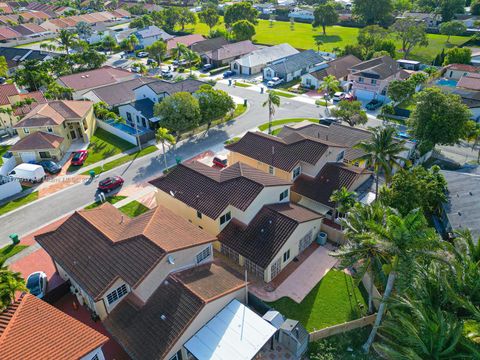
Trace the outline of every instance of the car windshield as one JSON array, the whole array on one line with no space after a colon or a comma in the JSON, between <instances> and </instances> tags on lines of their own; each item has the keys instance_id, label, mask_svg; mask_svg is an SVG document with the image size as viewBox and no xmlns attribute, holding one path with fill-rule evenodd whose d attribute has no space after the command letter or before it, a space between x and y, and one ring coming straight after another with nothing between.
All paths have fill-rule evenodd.
<instances>
[{"instance_id":1,"label":"car windshield","mask_svg":"<svg viewBox=\"0 0 480 360\"><path fill-rule=\"evenodd\" d=\"M40 292L39 280L39 276L37 275L36 275L29 277L26 286L30 291L30 293L34 295L38 295Z\"/></svg>"},{"instance_id":2,"label":"car windshield","mask_svg":"<svg viewBox=\"0 0 480 360\"><path fill-rule=\"evenodd\" d=\"M79 160L82 154L83 153L78 152L73 156L73 160Z\"/></svg>"}]
</instances>

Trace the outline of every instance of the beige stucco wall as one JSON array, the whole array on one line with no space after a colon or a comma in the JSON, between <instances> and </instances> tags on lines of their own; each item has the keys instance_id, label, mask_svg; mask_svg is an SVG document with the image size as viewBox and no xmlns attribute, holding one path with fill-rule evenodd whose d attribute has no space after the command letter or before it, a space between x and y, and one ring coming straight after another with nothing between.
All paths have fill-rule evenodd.
<instances>
[{"instance_id":1,"label":"beige stucco wall","mask_svg":"<svg viewBox=\"0 0 480 360\"><path fill-rule=\"evenodd\" d=\"M163 257L159 263L155 267L133 291L135 295L145 302L149 299L149 298L158 288L168 275L172 272L188 268L196 265L196 255L209 246L212 246L209 244L205 244L170 253ZM168 257L169 255L173 257L175 262L173 265L168 263ZM211 250L211 256L203 261L202 263L204 263L212 260L213 256L213 250Z\"/></svg>"},{"instance_id":2,"label":"beige stucco wall","mask_svg":"<svg viewBox=\"0 0 480 360\"><path fill-rule=\"evenodd\" d=\"M265 163L258 161L255 159L251 158L239 153L230 151L227 156L228 158L228 164L231 165L237 162L241 162L246 164L252 167L268 173L269 171L269 165ZM291 181L292 179L292 173L276 168L274 170L274 175L280 178Z\"/></svg>"},{"instance_id":3,"label":"beige stucco wall","mask_svg":"<svg viewBox=\"0 0 480 360\"><path fill-rule=\"evenodd\" d=\"M331 208L325 205L319 203L311 199L297 193L293 192L292 193L292 201L293 201L311 210L321 214L324 215L328 212Z\"/></svg>"},{"instance_id":4,"label":"beige stucco wall","mask_svg":"<svg viewBox=\"0 0 480 360\"><path fill-rule=\"evenodd\" d=\"M272 265L276 261L280 258L281 260L281 267L282 269L290 263L299 253L299 244L301 239L310 231L312 231L312 237L314 242L321 227L322 219L319 219L299 224L291 236L279 251L276 257L265 269L264 282L271 282L271 273L270 269ZM290 249L290 255L289 259L285 263L283 260L283 254Z\"/></svg>"},{"instance_id":5,"label":"beige stucco wall","mask_svg":"<svg viewBox=\"0 0 480 360\"><path fill-rule=\"evenodd\" d=\"M171 350L165 358L165 359L169 359L182 348L185 343L209 321L219 312L234 299L236 299L245 304L245 287L240 289L216 300L206 304L188 328L174 345ZM186 359L186 352L184 352L184 359Z\"/></svg>"}]
</instances>

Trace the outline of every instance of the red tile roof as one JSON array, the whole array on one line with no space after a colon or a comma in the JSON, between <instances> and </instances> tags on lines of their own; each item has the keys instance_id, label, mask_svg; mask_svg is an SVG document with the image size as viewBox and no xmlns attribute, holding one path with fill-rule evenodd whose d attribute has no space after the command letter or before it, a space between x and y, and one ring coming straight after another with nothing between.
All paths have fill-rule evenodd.
<instances>
[{"instance_id":1,"label":"red tile roof","mask_svg":"<svg viewBox=\"0 0 480 360\"><path fill-rule=\"evenodd\" d=\"M36 92L25 93L27 94L21 94L19 95L20 99L20 101L27 99L32 99L36 100L30 105L25 105L14 110L14 115L19 116L27 114L32 110L39 104L43 104L47 102L47 101L43 95L43 93L39 91L34 91ZM13 105L16 103L11 101L11 104Z\"/></svg>"},{"instance_id":2,"label":"red tile roof","mask_svg":"<svg viewBox=\"0 0 480 360\"><path fill-rule=\"evenodd\" d=\"M0 106L6 105L10 105L9 97L12 96L20 94L15 84L3 84L5 85L0 85Z\"/></svg>"},{"instance_id":3,"label":"red tile roof","mask_svg":"<svg viewBox=\"0 0 480 360\"><path fill-rule=\"evenodd\" d=\"M464 77L463 75L457 83L457 87L460 87L472 90L480 90L480 74L478 73L472 73Z\"/></svg>"},{"instance_id":4,"label":"red tile roof","mask_svg":"<svg viewBox=\"0 0 480 360\"><path fill-rule=\"evenodd\" d=\"M60 77L57 81L62 85L74 89L75 91L93 88L116 83L134 78L134 74L126 70L105 66L98 69Z\"/></svg>"},{"instance_id":5,"label":"red tile roof","mask_svg":"<svg viewBox=\"0 0 480 360\"><path fill-rule=\"evenodd\" d=\"M60 136L50 133L39 131L34 132L21 139L10 148L11 151L18 151L41 150L46 150L57 149L61 144L64 140L64 138Z\"/></svg>"},{"instance_id":6,"label":"red tile roof","mask_svg":"<svg viewBox=\"0 0 480 360\"><path fill-rule=\"evenodd\" d=\"M447 64L447 69L452 70L469 72L476 73L480 73L480 68L476 67L472 65L464 64L449 64L448 66Z\"/></svg>"},{"instance_id":7,"label":"red tile roof","mask_svg":"<svg viewBox=\"0 0 480 360\"><path fill-rule=\"evenodd\" d=\"M22 37L22 34L8 27L2 27L4 28L0 28L0 40L6 40L18 38Z\"/></svg>"},{"instance_id":8,"label":"red tile roof","mask_svg":"<svg viewBox=\"0 0 480 360\"><path fill-rule=\"evenodd\" d=\"M0 314L0 359L8 360L59 359L79 359L108 342L107 337L32 295L26 294L23 298Z\"/></svg>"},{"instance_id":9,"label":"red tile roof","mask_svg":"<svg viewBox=\"0 0 480 360\"><path fill-rule=\"evenodd\" d=\"M201 35L197 34L190 34L192 35L179 36L168 40L167 43L167 50L171 51L170 50L176 47L178 43L184 44L188 47L195 43L206 39Z\"/></svg>"}]
</instances>

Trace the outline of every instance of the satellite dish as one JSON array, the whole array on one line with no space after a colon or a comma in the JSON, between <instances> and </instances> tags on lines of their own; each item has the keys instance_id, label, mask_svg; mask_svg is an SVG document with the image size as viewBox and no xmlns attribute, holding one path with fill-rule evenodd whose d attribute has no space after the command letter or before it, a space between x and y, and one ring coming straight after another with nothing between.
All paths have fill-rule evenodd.
<instances>
[{"instance_id":1,"label":"satellite dish","mask_svg":"<svg viewBox=\"0 0 480 360\"><path fill-rule=\"evenodd\" d=\"M169 192L172 197L175 197L175 193L172 191Z\"/></svg>"},{"instance_id":2,"label":"satellite dish","mask_svg":"<svg viewBox=\"0 0 480 360\"><path fill-rule=\"evenodd\" d=\"M175 263L175 260L173 256L169 255L167 258L167 262L172 265L176 264Z\"/></svg>"}]
</instances>

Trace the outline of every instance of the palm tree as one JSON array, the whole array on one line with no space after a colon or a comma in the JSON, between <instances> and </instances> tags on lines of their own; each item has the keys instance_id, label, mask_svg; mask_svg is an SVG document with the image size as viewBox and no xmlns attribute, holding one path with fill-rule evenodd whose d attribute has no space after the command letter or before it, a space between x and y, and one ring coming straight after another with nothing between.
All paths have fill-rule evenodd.
<instances>
[{"instance_id":1,"label":"palm tree","mask_svg":"<svg viewBox=\"0 0 480 360\"><path fill-rule=\"evenodd\" d=\"M272 120L275 113L275 107L279 107L280 105L280 97L273 91L268 92L268 96L267 100L263 103L262 107L268 106L269 114L269 120L268 133L271 134L272 132Z\"/></svg>"},{"instance_id":2,"label":"palm tree","mask_svg":"<svg viewBox=\"0 0 480 360\"><path fill-rule=\"evenodd\" d=\"M114 37L110 35L108 35L104 37L102 41L102 45L104 49L108 50L108 52L111 52L112 50L116 45L116 41Z\"/></svg>"},{"instance_id":3,"label":"palm tree","mask_svg":"<svg viewBox=\"0 0 480 360\"><path fill-rule=\"evenodd\" d=\"M161 70L162 61L165 56L166 56L167 52L167 48L166 43L160 40L153 43L153 44L149 46L145 49L150 55L152 57L157 61L157 65Z\"/></svg>"},{"instance_id":4,"label":"palm tree","mask_svg":"<svg viewBox=\"0 0 480 360\"><path fill-rule=\"evenodd\" d=\"M480 147L478 146L480 143L480 126L479 124L472 121L470 121L467 125L467 133L465 137L467 141L472 143L472 150L473 150L477 147L478 147L477 158L477 163L480 163Z\"/></svg>"},{"instance_id":5,"label":"palm tree","mask_svg":"<svg viewBox=\"0 0 480 360\"><path fill-rule=\"evenodd\" d=\"M365 154L356 159L357 161L364 162L367 168L372 168L376 175L376 197L378 197L380 171L384 173L388 183L391 177L393 168L402 166L401 162L407 162L408 160L398 155L405 150L404 145L405 141L395 139L395 129L392 127L381 128L380 126L376 128L370 128L372 135L371 139L363 141L355 145L354 148L362 150Z\"/></svg>"},{"instance_id":6,"label":"palm tree","mask_svg":"<svg viewBox=\"0 0 480 360\"><path fill-rule=\"evenodd\" d=\"M185 55L185 53L189 50L187 46L179 42L178 42L175 48L172 49L172 54L174 58L175 58L178 62L180 58Z\"/></svg>"},{"instance_id":7,"label":"palm tree","mask_svg":"<svg viewBox=\"0 0 480 360\"><path fill-rule=\"evenodd\" d=\"M2 107L1 109L0 107L0 114L4 114L8 116L9 122L9 127L8 131L11 135L12 134L11 129L12 131L13 125L13 121L12 117L13 113L13 109L9 107L7 108Z\"/></svg>"},{"instance_id":8,"label":"palm tree","mask_svg":"<svg viewBox=\"0 0 480 360\"><path fill-rule=\"evenodd\" d=\"M379 252L384 263L383 268L388 277L384 292L371 333L362 348L367 353L368 353L378 331L380 325L382 321L393 290L395 286L404 289L410 285L413 279L413 271L412 271L420 258L425 259L439 258L435 251L439 249L440 243L434 230L428 227L428 223L422 213L417 209L411 211L405 216L401 216L393 208L385 218L384 222L375 223L371 221L368 225L369 230L365 234L374 237L378 245Z\"/></svg>"},{"instance_id":9,"label":"palm tree","mask_svg":"<svg viewBox=\"0 0 480 360\"><path fill-rule=\"evenodd\" d=\"M344 214L355 204L357 196L355 192L348 191L347 187L343 187L334 191L333 192L329 200L335 204L334 208L334 212L331 220L335 220L337 211Z\"/></svg>"},{"instance_id":10,"label":"palm tree","mask_svg":"<svg viewBox=\"0 0 480 360\"><path fill-rule=\"evenodd\" d=\"M324 77L322 82L319 87L319 90L324 91L325 109L328 110L328 100L334 93L340 89L340 82L333 75L329 75L325 77Z\"/></svg>"},{"instance_id":11,"label":"palm tree","mask_svg":"<svg viewBox=\"0 0 480 360\"><path fill-rule=\"evenodd\" d=\"M317 37L319 36L315 37L315 44L317 47L317 52L321 51L320 50L320 46L324 44L323 40L319 37Z\"/></svg>"},{"instance_id":12,"label":"palm tree","mask_svg":"<svg viewBox=\"0 0 480 360\"><path fill-rule=\"evenodd\" d=\"M139 43L139 41L137 37L133 34L127 38L123 40L122 41L120 44L120 48L125 51L127 52L131 52L135 50L135 48Z\"/></svg>"},{"instance_id":13,"label":"palm tree","mask_svg":"<svg viewBox=\"0 0 480 360\"><path fill-rule=\"evenodd\" d=\"M9 270L8 266L5 265L3 261L0 261L0 310L12 304L15 299L16 292L21 291L28 291L25 285L25 282L20 273Z\"/></svg>"},{"instance_id":14,"label":"palm tree","mask_svg":"<svg viewBox=\"0 0 480 360\"><path fill-rule=\"evenodd\" d=\"M188 65L190 68L190 76L192 76L192 63L198 63L196 62L200 61L200 56L195 52L191 50L187 49L187 50L184 54L185 60L187 61Z\"/></svg>"},{"instance_id":15,"label":"palm tree","mask_svg":"<svg viewBox=\"0 0 480 360\"><path fill-rule=\"evenodd\" d=\"M161 142L162 146L163 153L165 166L165 169L168 169L167 158L166 152L165 149L165 143L169 143L170 145L174 145L176 141L175 142L175 137L171 134L170 133L168 129L161 127L157 129L156 136L157 142Z\"/></svg>"},{"instance_id":16,"label":"palm tree","mask_svg":"<svg viewBox=\"0 0 480 360\"><path fill-rule=\"evenodd\" d=\"M65 29L61 29L59 33L59 37L58 38L60 43L68 56L69 52L69 51L74 44L76 39L76 35L72 32Z\"/></svg>"}]
</instances>

